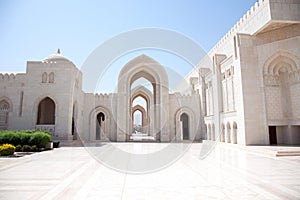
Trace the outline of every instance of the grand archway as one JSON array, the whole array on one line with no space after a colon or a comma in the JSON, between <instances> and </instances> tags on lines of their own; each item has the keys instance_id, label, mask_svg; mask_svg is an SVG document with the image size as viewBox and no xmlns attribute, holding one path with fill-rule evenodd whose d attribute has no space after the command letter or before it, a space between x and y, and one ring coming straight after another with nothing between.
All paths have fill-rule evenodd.
<instances>
[{"instance_id":1,"label":"grand archway","mask_svg":"<svg viewBox=\"0 0 300 200\"><path fill-rule=\"evenodd\" d=\"M300 144L299 134L300 124L298 118L300 114L299 100L300 82L300 58L292 53L284 50L279 50L267 59L264 65L263 72L265 99L265 104L267 119L266 130L269 130L269 136L265 136L269 139L269 144L277 143L278 144Z\"/></svg>"},{"instance_id":2,"label":"grand archway","mask_svg":"<svg viewBox=\"0 0 300 200\"><path fill-rule=\"evenodd\" d=\"M127 63L121 71L119 75L118 82L118 96L117 113L118 111L117 120L118 127L117 130L117 141L128 141L132 132L132 97L135 93L140 91L138 90L132 90L132 86L135 81L142 78L148 81L151 85L153 89L153 94L149 97L148 95L149 103L149 113L153 113L153 115L150 114L149 117L150 134L158 141L170 141L168 121L169 105L169 96L168 90L169 86L168 77L166 72L164 68L157 62L151 58L145 55L142 55Z\"/></svg>"}]
</instances>

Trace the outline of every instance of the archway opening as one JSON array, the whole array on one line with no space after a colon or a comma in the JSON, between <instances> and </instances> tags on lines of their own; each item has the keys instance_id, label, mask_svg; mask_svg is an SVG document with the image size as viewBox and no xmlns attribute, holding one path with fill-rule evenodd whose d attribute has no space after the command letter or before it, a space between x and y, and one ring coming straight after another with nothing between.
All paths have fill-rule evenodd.
<instances>
[{"instance_id":1,"label":"archway opening","mask_svg":"<svg viewBox=\"0 0 300 200\"><path fill-rule=\"evenodd\" d=\"M137 133L141 133L143 132L142 128L143 130L143 125L142 123L143 119L143 115L141 111L139 110L135 110L133 114L133 129L136 133L139 132Z\"/></svg>"},{"instance_id":2,"label":"archway opening","mask_svg":"<svg viewBox=\"0 0 300 200\"><path fill-rule=\"evenodd\" d=\"M153 83L152 83L147 79L143 77L141 77L132 82L131 86L131 90L135 89L133 88L141 87L141 86L147 89L151 92L152 95L153 93Z\"/></svg>"},{"instance_id":3,"label":"archway opening","mask_svg":"<svg viewBox=\"0 0 300 200\"><path fill-rule=\"evenodd\" d=\"M225 142L225 126L226 125L222 124L221 129L221 135L220 140L221 142Z\"/></svg>"},{"instance_id":4,"label":"archway opening","mask_svg":"<svg viewBox=\"0 0 300 200\"><path fill-rule=\"evenodd\" d=\"M133 135L129 138L134 138L137 136L142 137L139 139L145 139L144 136L148 136L150 135L149 131L150 131L149 127L150 121L149 111L151 102L153 102L152 97L153 99L153 86L151 82L145 78L141 77L137 79L131 84L131 116L132 126L131 131Z\"/></svg>"},{"instance_id":5,"label":"archway opening","mask_svg":"<svg viewBox=\"0 0 300 200\"><path fill-rule=\"evenodd\" d=\"M226 126L226 130L227 128L226 133L226 142L229 143L231 142L231 127L229 121Z\"/></svg>"},{"instance_id":6,"label":"archway opening","mask_svg":"<svg viewBox=\"0 0 300 200\"><path fill-rule=\"evenodd\" d=\"M72 114L72 130L73 140L77 140L77 123L76 125L77 118L76 120L77 116L77 106L76 101L73 105Z\"/></svg>"},{"instance_id":7,"label":"archway opening","mask_svg":"<svg viewBox=\"0 0 300 200\"><path fill-rule=\"evenodd\" d=\"M136 134L147 134L147 128L148 122L147 118L148 114L148 104L144 97L140 96L138 96L134 98L132 102L131 114L132 120L132 132Z\"/></svg>"},{"instance_id":8,"label":"archway opening","mask_svg":"<svg viewBox=\"0 0 300 200\"><path fill-rule=\"evenodd\" d=\"M233 144L237 144L237 124L235 121L233 124L233 128L232 132L233 130L232 138L232 142Z\"/></svg>"},{"instance_id":9,"label":"archway opening","mask_svg":"<svg viewBox=\"0 0 300 200\"><path fill-rule=\"evenodd\" d=\"M105 123L104 125L105 119L105 114L102 112L101 112L97 114L96 121L96 140L100 140L101 138L101 134L103 137L104 131L104 127Z\"/></svg>"},{"instance_id":10,"label":"archway opening","mask_svg":"<svg viewBox=\"0 0 300 200\"><path fill-rule=\"evenodd\" d=\"M51 98L47 97L46 96L39 104L38 109L38 113L37 124L40 125L54 125L55 123L55 103Z\"/></svg>"},{"instance_id":11,"label":"archway opening","mask_svg":"<svg viewBox=\"0 0 300 200\"><path fill-rule=\"evenodd\" d=\"M8 102L6 100L2 100L1 102L0 100L0 130L6 130L8 126L8 115L10 107Z\"/></svg>"},{"instance_id":12,"label":"archway opening","mask_svg":"<svg viewBox=\"0 0 300 200\"><path fill-rule=\"evenodd\" d=\"M189 138L189 118L187 114L185 113L184 113L180 116L180 120L182 123L182 128L183 140L188 140Z\"/></svg>"},{"instance_id":13,"label":"archway opening","mask_svg":"<svg viewBox=\"0 0 300 200\"><path fill-rule=\"evenodd\" d=\"M147 113L148 108L147 110L148 104L145 98L140 95L136 97L135 97L132 102L132 107L134 107L138 105L144 108Z\"/></svg>"},{"instance_id":14,"label":"archway opening","mask_svg":"<svg viewBox=\"0 0 300 200\"><path fill-rule=\"evenodd\" d=\"M167 74L163 66L151 58L145 55L141 55L127 63L122 69L119 74L118 81L118 93L127 95L118 96L118 113L117 123L119 127L117 131L117 141L129 141L132 131L132 99L138 95L144 96L148 103L147 110L149 112L148 116L148 136L158 141L162 140L165 141L169 141L169 126L165 126L167 119L168 121L169 106L168 108L169 99L167 98L169 83ZM139 83L139 79L145 81L144 83ZM161 136L165 136L162 139ZM160 108L164 107L164 109Z\"/></svg>"}]
</instances>

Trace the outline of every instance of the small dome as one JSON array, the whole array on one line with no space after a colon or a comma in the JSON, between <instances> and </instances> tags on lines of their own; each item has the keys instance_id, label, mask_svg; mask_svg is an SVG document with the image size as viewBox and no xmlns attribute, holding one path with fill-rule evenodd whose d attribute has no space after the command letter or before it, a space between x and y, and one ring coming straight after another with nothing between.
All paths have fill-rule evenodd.
<instances>
[{"instance_id":1,"label":"small dome","mask_svg":"<svg viewBox=\"0 0 300 200\"><path fill-rule=\"evenodd\" d=\"M43 59L44 62L71 62L70 60L61 54L60 55L60 50L59 48L56 54L54 54L50 55Z\"/></svg>"}]
</instances>

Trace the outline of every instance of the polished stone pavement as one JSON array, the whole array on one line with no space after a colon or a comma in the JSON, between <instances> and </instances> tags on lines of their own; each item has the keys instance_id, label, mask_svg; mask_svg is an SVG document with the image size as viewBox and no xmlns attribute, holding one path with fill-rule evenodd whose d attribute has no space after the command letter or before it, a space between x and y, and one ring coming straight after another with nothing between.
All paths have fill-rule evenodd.
<instances>
[{"instance_id":1,"label":"polished stone pavement","mask_svg":"<svg viewBox=\"0 0 300 200\"><path fill-rule=\"evenodd\" d=\"M216 145L212 152L204 159L198 159L203 144L195 143L181 158L171 165L157 172L137 175L118 172L104 166L91 157L84 147L64 147L19 158L0 158L0 199L130 199L237 199L300 199L300 156L282 157L267 156L224 145ZM151 143L117 143L118 147L132 151L147 152L164 147L167 144ZM100 151L104 146L97 147Z\"/></svg>"}]
</instances>

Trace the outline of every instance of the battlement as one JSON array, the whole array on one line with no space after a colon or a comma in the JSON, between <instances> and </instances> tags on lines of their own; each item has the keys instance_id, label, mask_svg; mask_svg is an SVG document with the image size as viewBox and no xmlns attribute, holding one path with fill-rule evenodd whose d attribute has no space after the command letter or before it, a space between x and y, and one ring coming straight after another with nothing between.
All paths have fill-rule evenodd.
<instances>
[{"instance_id":1,"label":"battlement","mask_svg":"<svg viewBox=\"0 0 300 200\"><path fill-rule=\"evenodd\" d=\"M267 0L260 0L253 5L247 12L247 13L243 15L237 23L225 34L213 48L212 51L214 51L217 49L226 42L228 38L230 38L235 34L242 30L246 24L254 18L258 17L257 14L259 12L269 4L269 1Z\"/></svg>"},{"instance_id":2,"label":"battlement","mask_svg":"<svg viewBox=\"0 0 300 200\"><path fill-rule=\"evenodd\" d=\"M95 96L95 97L100 99L109 98L111 98L109 97L113 94L111 93L97 93L93 95Z\"/></svg>"},{"instance_id":3,"label":"battlement","mask_svg":"<svg viewBox=\"0 0 300 200\"><path fill-rule=\"evenodd\" d=\"M17 74L15 73L0 73L0 81L5 80L15 80Z\"/></svg>"},{"instance_id":4,"label":"battlement","mask_svg":"<svg viewBox=\"0 0 300 200\"><path fill-rule=\"evenodd\" d=\"M300 6L300 2L295 0L260 0L254 4L240 19L219 41L211 50L210 52L214 52L228 41L228 39L233 37L235 34L239 33L244 34L255 35L259 33L268 31L291 24L295 23L299 23L300 18L299 17Z\"/></svg>"}]
</instances>

